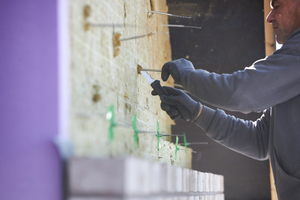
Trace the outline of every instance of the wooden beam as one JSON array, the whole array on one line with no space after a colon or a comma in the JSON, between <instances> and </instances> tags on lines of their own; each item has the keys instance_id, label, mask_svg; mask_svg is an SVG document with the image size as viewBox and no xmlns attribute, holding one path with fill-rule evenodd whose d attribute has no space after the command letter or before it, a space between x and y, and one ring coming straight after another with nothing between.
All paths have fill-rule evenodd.
<instances>
[{"instance_id":1,"label":"wooden beam","mask_svg":"<svg viewBox=\"0 0 300 200\"><path fill-rule=\"evenodd\" d=\"M269 24L266 20L267 17L271 10L270 3L271 0L264 0L264 8L265 26L265 49L266 57L274 53L275 47L274 32L271 24ZM278 200L277 194L274 182L273 171L272 173L271 161L270 164L270 179L271 195L271 199L274 200Z\"/></svg>"}]
</instances>

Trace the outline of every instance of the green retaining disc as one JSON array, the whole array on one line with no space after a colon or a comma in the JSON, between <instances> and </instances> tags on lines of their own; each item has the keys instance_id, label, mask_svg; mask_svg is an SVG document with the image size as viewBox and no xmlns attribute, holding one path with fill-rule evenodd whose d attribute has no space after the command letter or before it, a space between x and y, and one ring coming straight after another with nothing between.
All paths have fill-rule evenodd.
<instances>
[{"instance_id":1,"label":"green retaining disc","mask_svg":"<svg viewBox=\"0 0 300 200\"><path fill-rule=\"evenodd\" d=\"M178 143L178 136L176 136L176 141L175 148L176 146L175 151L175 162L177 159L177 151L179 150Z\"/></svg>"},{"instance_id":2,"label":"green retaining disc","mask_svg":"<svg viewBox=\"0 0 300 200\"><path fill-rule=\"evenodd\" d=\"M115 121L114 120L115 117L114 112L114 107L115 106L111 105L108 110L107 114L106 115L106 119L110 122L109 131L109 140L110 144L112 142L114 138L114 134L113 129L116 125Z\"/></svg>"},{"instance_id":3,"label":"green retaining disc","mask_svg":"<svg viewBox=\"0 0 300 200\"><path fill-rule=\"evenodd\" d=\"M187 146L190 144L188 143L187 143L186 139L186 135L183 131L184 139L185 152L187 153Z\"/></svg>"},{"instance_id":4,"label":"green retaining disc","mask_svg":"<svg viewBox=\"0 0 300 200\"><path fill-rule=\"evenodd\" d=\"M139 148L138 147L138 135L137 135L139 131L137 128L137 118L136 114L135 114L132 121L132 126L134 130L134 137L135 149Z\"/></svg>"},{"instance_id":5,"label":"green retaining disc","mask_svg":"<svg viewBox=\"0 0 300 200\"><path fill-rule=\"evenodd\" d=\"M160 149L160 137L162 137L162 136L159 132L159 121L157 121L157 138L158 152Z\"/></svg>"}]
</instances>

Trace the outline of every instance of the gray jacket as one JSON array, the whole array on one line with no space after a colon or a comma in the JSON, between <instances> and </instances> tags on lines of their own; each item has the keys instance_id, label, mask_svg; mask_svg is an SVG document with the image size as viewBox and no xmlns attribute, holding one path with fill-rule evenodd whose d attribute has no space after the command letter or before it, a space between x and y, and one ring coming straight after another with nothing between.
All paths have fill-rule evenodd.
<instances>
[{"instance_id":1,"label":"gray jacket","mask_svg":"<svg viewBox=\"0 0 300 200\"><path fill-rule=\"evenodd\" d=\"M257 61L251 66L231 74L222 74L210 73L204 70L198 69L191 72L182 77L181 82L185 89L198 97L201 101L225 110L244 112L245 113L255 111L264 111L260 119L253 121L248 121L236 118L227 114L221 110L215 110L205 107L197 121L195 123L203 129L210 138L235 151L258 160L266 160L271 158L271 162L279 200L289 200L300 199L300 28L289 37L280 50L275 51L273 55Z\"/></svg>"}]
</instances>

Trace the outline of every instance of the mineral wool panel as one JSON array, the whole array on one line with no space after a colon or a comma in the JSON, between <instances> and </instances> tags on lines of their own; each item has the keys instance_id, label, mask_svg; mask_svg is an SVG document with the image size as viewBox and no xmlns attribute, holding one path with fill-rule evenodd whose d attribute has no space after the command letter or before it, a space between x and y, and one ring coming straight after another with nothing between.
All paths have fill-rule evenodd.
<instances>
[{"instance_id":1,"label":"mineral wool panel","mask_svg":"<svg viewBox=\"0 0 300 200\"><path fill-rule=\"evenodd\" d=\"M147 11L153 9L163 12L168 12L166 0L132 0L128 1L120 0L103 1L95 0L70 0L70 24L71 60L71 110L70 114L71 130L71 138L74 145L75 155L82 156L104 157L109 156L132 155L177 166L191 168L191 150L186 153L181 151L175 160L175 147L169 143L167 138L161 138L161 151L157 150L157 138L153 135L139 134L139 144L137 150L132 142L132 129L114 127L115 134L112 143L109 139L108 123L106 119L106 114L109 106L114 105L115 120L132 128L132 120L135 114L137 117L137 129L145 131L157 131L157 121L159 121L160 131L165 134L170 134L172 121L166 113L161 110L159 97L153 97L151 93L152 89L147 81L137 72L137 66L139 62L149 69L161 69L164 63L171 60L171 51L168 26L163 28L162 24L168 24L168 16L156 14L149 15ZM121 41L123 39L146 34L149 36L136 39ZM152 72L151 76L156 79L160 79L160 73ZM167 83L161 83L165 85L172 85L173 81L171 80ZM111 26L100 26L106 23Z\"/></svg>"}]
</instances>

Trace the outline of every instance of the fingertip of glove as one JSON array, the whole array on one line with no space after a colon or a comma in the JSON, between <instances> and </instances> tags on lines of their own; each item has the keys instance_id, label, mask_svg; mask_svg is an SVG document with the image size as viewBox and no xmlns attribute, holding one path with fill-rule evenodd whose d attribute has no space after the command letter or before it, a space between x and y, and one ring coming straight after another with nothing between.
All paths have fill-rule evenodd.
<instances>
[{"instance_id":1,"label":"fingertip of glove","mask_svg":"<svg viewBox=\"0 0 300 200\"><path fill-rule=\"evenodd\" d=\"M168 78L170 74L169 72L170 62L168 62L163 65L161 74L161 78L163 81L167 81Z\"/></svg>"},{"instance_id":2,"label":"fingertip of glove","mask_svg":"<svg viewBox=\"0 0 300 200\"><path fill-rule=\"evenodd\" d=\"M161 75L161 79L164 81L167 81L168 78L170 74L168 74L170 73L166 71L162 71Z\"/></svg>"},{"instance_id":3,"label":"fingertip of glove","mask_svg":"<svg viewBox=\"0 0 300 200\"><path fill-rule=\"evenodd\" d=\"M158 95L155 90L152 90L151 93L151 95L156 96Z\"/></svg>"}]
</instances>

